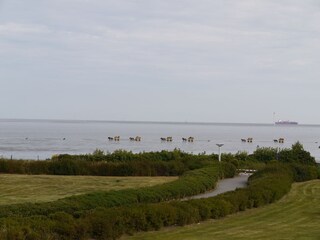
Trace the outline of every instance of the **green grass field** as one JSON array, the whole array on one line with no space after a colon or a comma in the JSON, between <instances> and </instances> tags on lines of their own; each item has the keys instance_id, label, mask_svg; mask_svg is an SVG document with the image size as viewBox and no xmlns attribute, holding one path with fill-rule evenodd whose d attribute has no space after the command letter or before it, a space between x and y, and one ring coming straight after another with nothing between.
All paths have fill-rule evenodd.
<instances>
[{"instance_id":1,"label":"green grass field","mask_svg":"<svg viewBox=\"0 0 320 240\"><path fill-rule=\"evenodd\" d=\"M86 176L61 176L39 175L18 175L0 174L0 205L12 204L30 202L46 202L55 200L73 195L81 194L90 192L103 190L104 191L125 189L126 188L137 188L159 184L175 180L178 177L108 177Z\"/></svg>"},{"instance_id":2,"label":"green grass field","mask_svg":"<svg viewBox=\"0 0 320 240\"><path fill-rule=\"evenodd\" d=\"M197 239L205 240L218 239L228 240L241 239L246 240L269 239L286 239L290 240L295 239L316 240L320 240L320 180L294 184L290 193L278 202L259 209L253 209L215 221L213 220L190 226L167 228L160 231L147 233L139 233L132 237L123 237L127 240L132 239L173 240L182 239L186 240Z\"/></svg>"}]
</instances>

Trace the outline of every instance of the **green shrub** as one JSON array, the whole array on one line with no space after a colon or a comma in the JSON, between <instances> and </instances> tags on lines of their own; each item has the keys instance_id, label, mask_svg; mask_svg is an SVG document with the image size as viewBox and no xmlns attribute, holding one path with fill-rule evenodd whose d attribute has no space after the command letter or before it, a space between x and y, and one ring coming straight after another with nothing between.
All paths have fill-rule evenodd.
<instances>
[{"instance_id":1,"label":"green shrub","mask_svg":"<svg viewBox=\"0 0 320 240\"><path fill-rule=\"evenodd\" d=\"M48 215L57 212L64 212L76 216L82 211L88 210L99 207L111 207L127 205L137 203L154 203L176 199L197 194L214 188L217 181L223 177L231 177L236 173L236 169L232 164L222 163L217 163L208 167L187 172L181 176L178 180L160 185L136 189L129 189L117 191L91 193L82 195L73 196L55 201L56 202L40 203L35 204L29 203L5 206L0 206L0 217L4 217L12 215L28 216L37 215Z\"/></svg>"},{"instance_id":2,"label":"green shrub","mask_svg":"<svg viewBox=\"0 0 320 240\"><path fill-rule=\"evenodd\" d=\"M309 180L316 179L318 178L319 168L316 166L305 165L299 164L291 164L292 167L294 175L294 180L297 182L307 181Z\"/></svg>"},{"instance_id":3,"label":"green shrub","mask_svg":"<svg viewBox=\"0 0 320 240\"><path fill-rule=\"evenodd\" d=\"M218 219L247 208L258 207L274 202L284 196L290 189L293 180L307 180L318 175L314 174L315 167L309 166L282 164L270 164L265 168L255 173L249 178L248 187L229 192L207 199L197 199L186 201L172 201L163 203L137 203L125 206L122 201L121 206L113 207L100 205L96 207L96 202L104 201L106 196L98 196L94 194L85 203L91 206L91 210L87 210L80 204L72 209L83 210L76 212L73 216L67 213L67 209L63 212L58 212L44 204L42 211L54 212L48 216L10 217L0 219L0 237L4 236L8 239L26 239L27 236L42 239L115 239L124 234L132 234L139 231L157 230L164 226L184 225L198 222L209 218ZM215 167L195 170L185 174L173 185L153 187L148 190L137 191L145 201L162 200L158 193L165 193L167 199L172 193L182 197L186 181L192 185L190 192L195 191L196 184L207 186L215 181L217 177L228 173L222 171L227 166L216 165ZM113 202L120 202L125 196L118 193L118 195L110 195ZM134 192L131 192L130 200L123 200L129 202L135 197ZM73 206L66 204L69 208ZM149 192L151 196L147 198ZM189 188L186 188L187 193Z\"/></svg>"},{"instance_id":4,"label":"green shrub","mask_svg":"<svg viewBox=\"0 0 320 240\"><path fill-rule=\"evenodd\" d=\"M294 143L296 144L293 144L291 149L285 149L279 152L279 160L280 162L293 163L308 165L316 165L316 162L314 157L312 157L310 153L304 150L303 145L298 142Z\"/></svg>"}]
</instances>

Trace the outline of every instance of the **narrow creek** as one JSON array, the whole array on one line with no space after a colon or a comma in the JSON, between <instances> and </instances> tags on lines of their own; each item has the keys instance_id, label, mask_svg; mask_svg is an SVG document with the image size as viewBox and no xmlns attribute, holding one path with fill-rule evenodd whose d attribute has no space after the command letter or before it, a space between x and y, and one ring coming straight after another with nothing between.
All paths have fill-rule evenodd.
<instances>
[{"instance_id":1,"label":"narrow creek","mask_svg":"<svg viewBox=\"0 0 320 240\"><path fill-rule=\"evenodd\" d=\"M239 174L233 178L221 179L223 180L218 181L216 188L208 192L193 196L183 199L184 200L196 199L207 198L215 196L225 192L232 191L236 189L237 188L243 188L247 186L247 181L250 175L248 174Z\"/></svg>"}]
</instances>

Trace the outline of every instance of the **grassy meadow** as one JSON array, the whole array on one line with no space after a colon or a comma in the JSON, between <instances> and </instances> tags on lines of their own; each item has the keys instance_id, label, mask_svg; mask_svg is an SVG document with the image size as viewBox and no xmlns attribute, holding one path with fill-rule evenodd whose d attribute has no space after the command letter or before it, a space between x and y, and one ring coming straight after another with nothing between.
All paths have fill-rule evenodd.
<instances>
[{"instance_id":1,"label":"grassy meadow","mask_svg":"<svg viewBox=\"0 0 320 240\"><path fill-rule=\"evenodd\" d=\"M124 240L134 239L171 240L181 239L188 240L194 239L209 240L213 239L230 240L236 239L243 240L270 239L304 239L313 240L320 239L320 180L298 183L294 183L289 194L278 202L258 209L253 209L231 216L225 218L221 220L213 220L194 225L179 227L167 228L160 231L145 233L141 233L137 234L132 237L127 236L122 238Z\"/></svg>"},{"instance_id":2,"label":"grassy meadow","mask_svg":"<svg viewBox=\"0 0 320 240\"><path fill-rule=\"evenodd\" d=\"M29 202L47 202L52 201L73 195L75 195L97 191L102 191L119 190L129 188L137 188L156 185L172 181L177 179L177 177L112 177L90 176L64 176L42 175L30 175L8 174L0 174L0 205L15 204Z\"/></svg>"}]
</instances>

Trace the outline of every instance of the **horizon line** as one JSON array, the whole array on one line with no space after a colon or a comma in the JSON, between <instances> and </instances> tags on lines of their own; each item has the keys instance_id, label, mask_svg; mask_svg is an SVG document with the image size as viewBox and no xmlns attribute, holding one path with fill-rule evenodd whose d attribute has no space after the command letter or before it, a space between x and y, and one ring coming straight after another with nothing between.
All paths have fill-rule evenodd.
<instances>
[{"instance_id":1,"label":"horizon line","mask_svg":"<svg viewBox=\"0 0 320 240\"><path fill-rule=\"evenodd\" d=\"M212 122L190 121L166 121L144 120L94 120L82 119L78 120L74 119L49 119L43 118L45 119L23 118L0 118L0 121L7 121L28 122L32 121L41 122L81 122L86 123L84 122L109 123L132 123L143 124L141 123L148 124L169 124L202 125L261 125L268 126L275 125L275 123L265 123L243 122ZM320 124L298 124L298 126L320 126Z\"/></svg>"}]
</instances>

